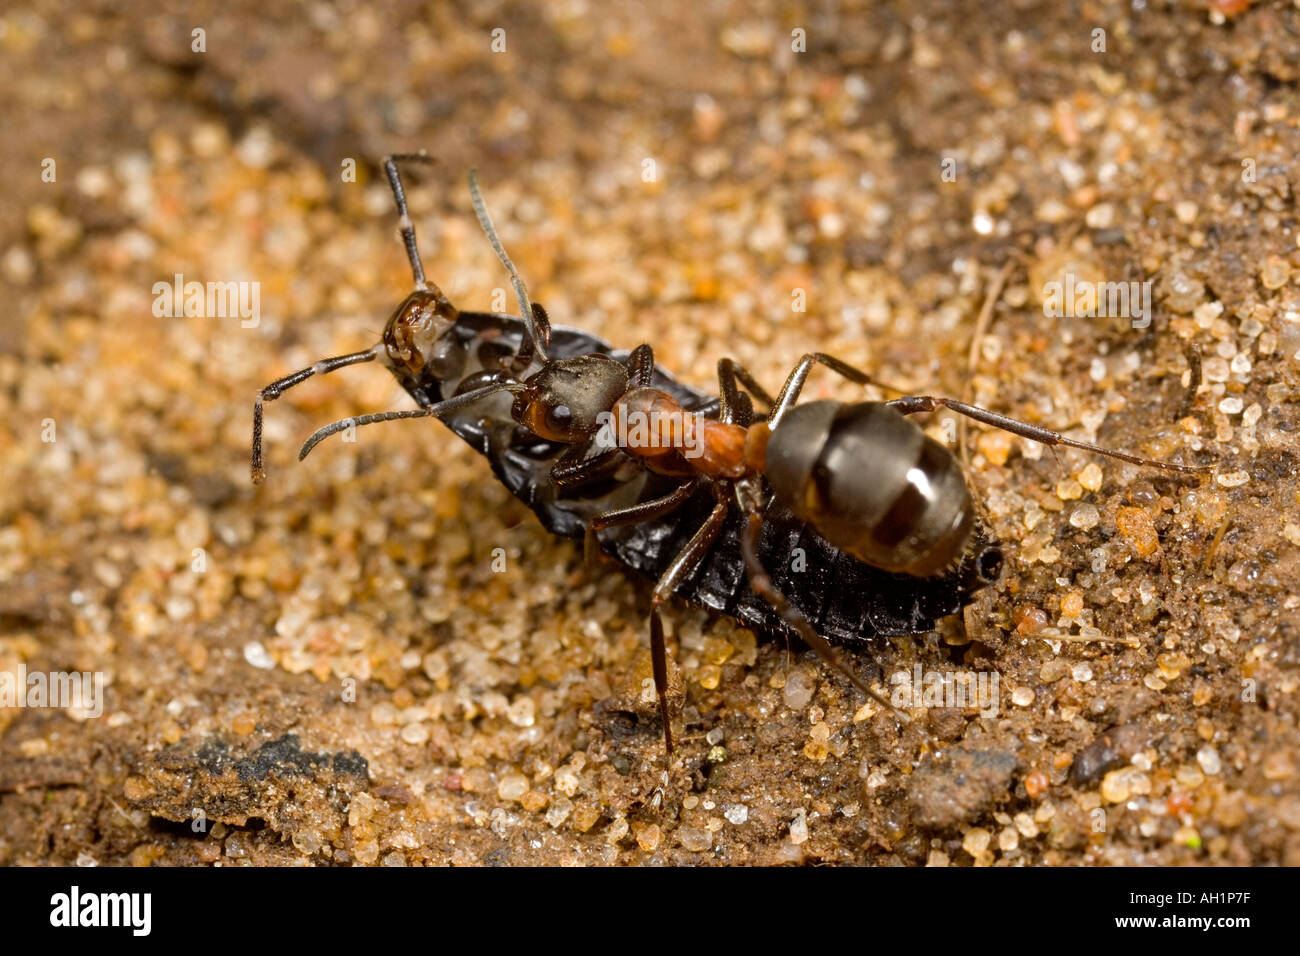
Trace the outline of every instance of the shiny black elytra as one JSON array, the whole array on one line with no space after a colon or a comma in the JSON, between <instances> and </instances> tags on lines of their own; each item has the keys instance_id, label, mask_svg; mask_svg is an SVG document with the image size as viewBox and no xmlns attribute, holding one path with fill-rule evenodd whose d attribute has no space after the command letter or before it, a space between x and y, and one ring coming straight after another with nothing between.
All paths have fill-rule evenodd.
<instances>
[{"instance_id":1,"label":"shiny black elytra","mask_svg":"<svg viewBox=\"0 0 1300 956\"><path fill-rule=\"evenodd\" d=\"M649 344L623 354L584 332L552 328L544 310L534 303L501 244L470 172L474 210L517 291L521 317L461 312L424 276L397 164L428 159L422 154L384 159L416 288L389 318L380 343L366 350L318 362L265 386L255 402L251 469L254 482L263 480L262 405L314 374L376 360L388 366L420 408L358 416L321 428L302 446L300 460L327 436L359 424L436 416L487 457L499 479L555 533L579 538L658 580L651 604L651 649L666 749L672 751L661 606L674 593L771 634L796 634L865 693L890 706L843 661L831 644L866 648L873 637L930 631L938 619L960 609L1000 572L1001 554L982 534L956 457L904 416L942 408L1049 445L1068 445L1138 464L1191 474L1204 468L1152 461L1112 451L945 397L909 396L886 402L796 402L813 364L821 364L859 384L878 384L853 367L820 352L804 355L774 400L745 369L727 358L720 361L718 398L676 382L654 362ZM602 444L596 422L601 412L654 404L683 409L711 453L692 465L682 446L667 449ZM753 415L754 398L768 407L765 415Z\"/></svg>"}]
</instances>

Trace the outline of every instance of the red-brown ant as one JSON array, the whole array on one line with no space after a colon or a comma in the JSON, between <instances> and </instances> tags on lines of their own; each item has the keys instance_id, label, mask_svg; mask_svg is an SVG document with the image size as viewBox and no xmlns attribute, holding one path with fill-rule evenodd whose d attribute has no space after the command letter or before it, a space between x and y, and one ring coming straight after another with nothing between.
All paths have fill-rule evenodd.
<instances>
[{"instance_id":1,"label":"red-brown ant","mask_svg":"<svg viewBox=\"0 0 1300 956\"><path fill-rule=\"evenodd\" d=\"M871 698L891 706L844 663L837 651L773 583L758 554L765 512L775 500L842 551L873 567L926 579L954 566L968 550L977 519L958 459L905 416L942 408L1044 444L1074 447L1138 465L1197 475L1208 468L1155 461L1110 450L952 399L911 395L883 402L797 401L814 364L822 364L858 385L879 385L861 371L825 353L804 354L775 399L742 367L726 357L718 363L720 394L716 417L685 409L670 393L652 386L656 369L650 344L641 344L622 362L600 352L552 360L546 351L551 329L544 309L532 303L488 216L473 171L469 182L475 213L514 285L527 331L516 354L468 373L464 340L454 334L459 313L440 291L425 279L396 163L427 156L389 156L384 164L400 214L401 229L416 288L392 314L378 346L320 362L264 387L255 406L252 469L254 481L262 480L262 403L312 375L375 359L385 363L423 407L345 419L316 431L301 448L300 460L325 437L350 427L388 420L447 415L505 392L513 396L509 417L537 438L570 447L551 467L548 480L561 490L612 477L631 462L679 482L666 495L592 515L586 526L586 554L593 559L601 530L662 519L707 487L715 502L712 511L655 584L650 611L652 664L666 750L673 752L661 607L707 556L734 505L744 517L741 548L750 585L825 660ZM755 421L750 395L767 405L767 415ZM452 396L435 401L429 397L450 383ZM639 424L639 438L627 439Z\"/></svg>"}]
</instances>

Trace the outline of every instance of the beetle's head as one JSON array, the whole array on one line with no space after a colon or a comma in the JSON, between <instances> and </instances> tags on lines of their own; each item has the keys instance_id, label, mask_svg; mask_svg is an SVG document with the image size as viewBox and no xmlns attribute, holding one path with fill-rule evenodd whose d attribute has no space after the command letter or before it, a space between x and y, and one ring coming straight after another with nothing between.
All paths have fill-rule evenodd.
<instances>
[{"instance_id":1,"label":"beetle's head","mask_svg":"<svg viewBox=\"0 0 1300 956\"><path fill-rule=\"evenodd\" d=\"M452 331L458 316L458 311L437 286L430 284L428 288L415 290L395 309L388 321L382 336L383 350L382 359L402 381L419 381L427 376L440 380L453 376L460 371L460 343Z\"/></svg>"}]
</instances>

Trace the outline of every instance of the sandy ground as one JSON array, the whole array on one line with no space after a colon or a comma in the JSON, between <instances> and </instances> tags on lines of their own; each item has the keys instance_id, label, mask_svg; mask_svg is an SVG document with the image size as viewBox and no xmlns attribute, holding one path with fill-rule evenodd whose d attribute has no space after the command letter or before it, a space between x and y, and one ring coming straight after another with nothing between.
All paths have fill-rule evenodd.
<instances>
[{"instance_id":1,"label":"sandy ground","mask_svg":"<svg viewBox=\"0 0 1300 956\"><path fill-rule=\"evenodd\" d=\"M190 3L147 13L123 5L39 2L0 15L0 80L6 144L0 163L0 601L0 672L97 671L106 683L101 716L26 698L0 710L0 862L84 864L1300 864L1297 408L1300 284L1294 189L1300 174L1300 11L1291 3L878 4L561 2L538 4ZM268 408L268 482L249 485L247 451L255 389L318 358L369 346L410 283L389 197L372 164L386 152L425 148L439 161L410 190L428 273L466 310L509 309L505 278L469 211L465 171L477 165L504 241L551 317L629 347L645 339L682 379L710 388L717 358L730 353L774 386L804 350L828 350L910 391L955 395L1116 449L1214 465L1197 481L970 428L969 480L1008 559L1003 578L936 633L880 642L883 674L972 670L999 677L998 708L911 707L941 756L805 653L681 605L672 608L682 744L665 784L658 723L630 691L645 666L647 583L609 566L597 576L495 483L485 461L429 421L379 425L295 463L298 443L329 420L411 404L383 369L369 365L308 382ZM1150 283L1150 320L1049 316L1043 290L1068 274L1096 281ZM155 283L257 282L258 321L204 314L155 315ZM828 375L815 375L809 396L852 395ZM953 440L953 423L932 415L930 434Z\"/></svg>"}]
</instances>

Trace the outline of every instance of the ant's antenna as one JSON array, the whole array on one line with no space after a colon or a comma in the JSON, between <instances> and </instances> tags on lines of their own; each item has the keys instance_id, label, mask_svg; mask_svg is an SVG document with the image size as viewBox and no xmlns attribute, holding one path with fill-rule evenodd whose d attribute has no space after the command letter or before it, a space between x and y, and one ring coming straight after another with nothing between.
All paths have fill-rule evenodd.
<instances>
[{"instance_id":1,"label":"ant's antenna","mask_svg":"<svg viewBox=\"0 0 1300 956\"><path fill-rule=\"evenodd\" d=\"M469 186L473 205L477 218L499 259L508 271L519 302L522 317L529 330L537 357L544 363L550 361L544 349L549 337L549 328L544 336L525 286L499 238L485 204L479 187L475 168L471 168L468 175Z\"/></svg>"},{"instance_id":2,"label":"ant's antenna","mask_svg":"<svg viewBox=\"0 0 1300 956\"><path fill-rule=\"evenodd\" d=\"M383 164L395 201L399 215L399 226L413 274L415 287L418 291L427 289L427 283L417 246L414 227L409 215L405 195L397 165L398 162L415 162L432 163L433 159L424 152L410 154L394 154L385 157Z\"/></svg>"}]
</instances>

